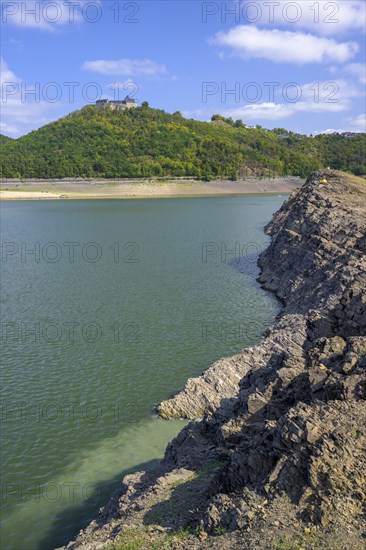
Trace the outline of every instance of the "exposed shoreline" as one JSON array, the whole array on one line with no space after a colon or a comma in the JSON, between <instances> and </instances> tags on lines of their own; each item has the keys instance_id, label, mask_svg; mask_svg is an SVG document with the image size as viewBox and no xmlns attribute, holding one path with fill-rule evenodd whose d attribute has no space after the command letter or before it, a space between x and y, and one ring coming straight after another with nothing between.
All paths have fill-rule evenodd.
<instances>
[{"instance_id":1,"label":"exposed shoreline","mask_svg":"<svg viewBox=\"0 0 366 550\"><path fill-rule=\"evenodd\" d=\"M134 543L136 548L221 549L270 549L280 542L295 548L338 548L345 540L356 550L364 547L365 526L366 442L366 235L365 183L359 179L336 171L319 171L285 203L266 228L272 239L271 245L260 257L260 282L284 301L284 308L259 345L211 365L200 377L190 379L183 390L173 398L160 404L157 411L165 418L185 418L194 420L169 444L164 459L155 471L131 474L124 478L121 490L78 537L63 548L70 550L105 550ZM325 176L329 180L327 185L319 184Z\"/></svg>"},{"instance_id":2,"label":"exposed shoreline","mask_svg":"<svg viewBox=\"0 0 366 550\"><path fill-rule=\"evenodd\" d=\"M39 182L33 181L24 182L12 180L0 182L0 200L55 200L64 199L68 200L83 199L135 199L158 198L200 197L233 195L291 193L303 183L301 179L296 177L261 179L251 179L234 181L224 181L202 182L189 180L173 181L128 181L124 180L111 182L94 180L86 181L43 181Z\"/></svg>"}]
</instances>

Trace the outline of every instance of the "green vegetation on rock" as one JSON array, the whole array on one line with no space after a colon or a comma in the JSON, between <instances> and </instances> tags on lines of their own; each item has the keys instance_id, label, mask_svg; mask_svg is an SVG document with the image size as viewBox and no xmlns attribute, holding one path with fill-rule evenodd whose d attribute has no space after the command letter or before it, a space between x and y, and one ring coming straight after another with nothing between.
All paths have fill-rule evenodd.
<instances>
[{"instance_id":1,"label":"green vegetation on rock","mask_svg":"<svg viewBox=\"0 0 366 550\"><path fill-rule=\"evenodd\" d=\"M184 118L179 112L169 114L162 110L153 109L144 104L138 108L125 111L114 111L88 106L16 140L1 140L2 164L0 168L0 176L7 178L92 178L181 177L192 177L204 180L220 178L235 180L239 178L251 176L282 176L289 175L305 177L318 168L329 166L360 175L366 173L365 150L366 134L360 134L350 138L340 135L320 135L313 138L298 135L282 129L271 131L260 128L247 128L240 122L214 115L211 123Z\"/></svg>"}]
</instances>

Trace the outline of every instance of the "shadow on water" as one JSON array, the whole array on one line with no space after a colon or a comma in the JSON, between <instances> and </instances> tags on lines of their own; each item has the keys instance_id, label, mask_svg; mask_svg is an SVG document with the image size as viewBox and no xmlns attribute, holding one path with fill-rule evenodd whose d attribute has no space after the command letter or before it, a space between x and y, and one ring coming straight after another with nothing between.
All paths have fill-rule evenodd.
<instances>
[{"instance_id":1,"label":"shadow on water","mask_svg":"<svg viewBox=\"0 0 366 550\"><path fill-rule=\"evenodd\" d=\"M230 260L227 262L230 267L235 270L242 274L247 275L252 278L254 283L256 283L256 280L260 273L260 269L257 264L259 255L257 253L253 252Z\"/></svg>"},{"instance_id":2,"label":"shadow on water","mask_svg":"<svg viewBox=\"0 0 366 550\"><path fill-rule=\"evenodd\" d=\"M76 537L80 530L85 528L94 519L98 516L98 510L109 502L111 498L116 497L121 491L121 483L124 476L128 474L142 470L150 471L158 465L160 461L156 459L141 464L131 469L122 471L112 478L106 481L102 481L93 485L94 490L92 495L84 501L76 504L70 503L69 507L58 514L50 526L48 531L37 547L37 550L52 550L66 544Z\"/></svg>"}]
</instances>

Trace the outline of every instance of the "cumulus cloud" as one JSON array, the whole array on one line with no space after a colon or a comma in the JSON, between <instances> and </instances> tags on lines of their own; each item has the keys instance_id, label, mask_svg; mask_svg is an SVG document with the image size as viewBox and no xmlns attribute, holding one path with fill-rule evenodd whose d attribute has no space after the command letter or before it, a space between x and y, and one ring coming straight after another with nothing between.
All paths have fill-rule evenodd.
<instances>
[{"instance_id":1,"label":"cumulus cloud","mask_svg":"<svg viewBox=\"0 0 366 550\"><path fill-rule=\"evenodd\" d=\"M319 82L315 81L302 84L295 84L277 87L273 93L266 87L257 86L260 92L256 101L247 100L244 104L233 107L226 104L218 109L216 105L213 109L205 108L184 113L188 116L195 116L204 117L208 120L213 113L219 113L227 117L241 118L245 121L268 121L283 120L300 113L317 113L321 114L334 113L341 113L351 109L354 98L363 96L363 91L348 81L339 78L339 80ZM223 97L217 90L217 99ZM214 101L215 94L209 100ZM228 99L232 101L232 94ZM246 91L244 86L241 91Z\"/></svg>"},{"instance_id":2,"label":"cumulus cloud","mask_svg":"<svg viewBox=\"0 0 366 550\"><path fill-rule=\"evenodd\" d=\"M327 134L349 132L362 133L366 133L366 114L364 113L352 118L348 118L343 121L343 128L328 128L324 130L318 130L311 132L315 135L322 134Z\"/></svg>"},{"instance_id":3,"label":"cumulus cloud","mask_svg":"<svg viewBox=\"0 0 366 550\"><path fill-rule=\"evenodd\" d=\"M9 68L7 64L3 58L1 56L0 61L0 81L1 85L2 85L6 83L16 83L20 82L20 80Z\"/></svg>"},{"instance_id":4,"label":"cumulus cloud","mask_svg":"<svg viewBox=\"0 0 366 550\"><path fill-rule=\"evenodd\" d=\"M334 75L339 74L346 74L351 75L356 77L356 81L364 85L366 84L366 63L348 63L343 66L330 66L327 68L328 72Z\"/></svg>"},{"instance_id":5,"label":"cumulus cloud","mask_svg":"<svg viewBox=\"0 0 366 550\"><path fill-rule=\"evenodd\" d=\"M29 86L9 68L5 60L1 57L0 64L0 79L1 85L0 89L1 125L1 131L7 134L17 137L43 125L49 122L54 116L55 111L59 105L45 100L41 94L31 92L27 94L26 90L31 89L35 90L34 84Z\"/></svg>"},{"instance_id":6,"label":"cumulus cloud","mask_svg":"<svg viewBox=\"0 0 366 550\"><path fill-rule=\"evenodd\" d=\"M87 61L82 65L82 69L86 71L96 72L102 74L112 76L112 75L129 77L136 76L154 76L166 73L166 67L148 59L141 60L125 59L118 60L103 60Z\"/></svg>"},{"instance_id":7,"label":"cumulus cloud","mask_svg":"<svg viewBox=\"0 0 366 550\"><path fill-rule=\"evenodd\" d=\"M93 0L93 3L86 0L78 0L75 2L72 0L16 0L10 2L7 0L0 0L0 7L2 23L5 24L15 25L19 27L50 31L54 31L57 26L75 23L94 22L100 19L102 7L101 0Z\"/></svg>"},{"instance_id":8,"label":"cumulus cloud","mask_svg":"<svg viewBox=\"0 0 366 550\"><path fill-rule=\"evenodd\" d=\"M226 32L218 32L210 42L220 46L230 47L234 55L238 56L244 59L257 58L267 59L276 62L283 62L300 64L334 62L344 63L353 57L358 52L358 45L354 42L347 42L339 43L332 39L320 37L305 33L288 31L260 29L254 26L240 25Z\"/></svg>"},{"instance_id":9,"label":"cumulus cloud","mask_svg":"<svg viewBox=\"0 0 366 550\"><path fill-rule=\"evenodd\" d=\"M239 118L247 121L264 120L272 121L275 120L279 120L287 118L293 114L293 109L286 104L277 104L273 102L262 102L264 103L246 105L224 111L224 115L228 117Z\"/></svg>"},{"instance_id":10,"label":"cumulus cloud","mask_svg":"<svg viewBox=\"0 0 366 550\"><path fill-rule=\"evenodd\" d=\"M350 127L351 131L362 132L366 132L366 114L364 113L355 117L348 119L348 126Z\"/></svg>"},{"instance_id":11,"label":"cumulus cloud","mask_svg":"<svg viewBox=\"0 0 366 550\"><path fill-rule=\"evenodd\" d=\"M329 112L336 113L344 111L348 109L350 105L339 103L332 103L328 104L309 101L300 101L297 103L277 103L271 102L247 105L237 108L229 109L223 112L225 116L235 118L241 118L244 120L256 121L254 120L266 120L270 121L286 119L300 112L313 113L325 113Z\"/></svg>"},{"instance_id":12,"label":"cumulus cloud","mask_svg":"<svg viewBox=\"0 0 366 550\"><path fill-rule=\"evenodd\" d=\"M366 84L366 64L364 63L351 63L353 64L348 64L345 68L346 72L353 75L357 77L358 81L362 84Z\"/></svg>"},{"instance_id":13,"label":"cumulus cloud","mask_svg":"<svg viewBox=\"0 0 366 550\"><path fill-rule=\"evenodd\" d=\"M205 118L207 121L215 113L220 112L221 115L235 119L243 119L244 122L273 121L284 120L300 112L314 112L319 113L334 112L332 113L341 112L349 108L345 105L335 104L324 105L304 101L294 104L287 103L265 102L251 104L247 104L233 108L219 109L200 109L189 111L184 111L183 115L189 117L189 116Z\"/></svg>"},{"instance_id":14,"label":"cumulus cloud","mask_svg":"<svg viewBox=\"0 0 366 550\"><path fill-rule=\"evenodd\" d=\"M302 1L277 0L273 2L254 2L250 0L244 0L239 6L235 23L250 23L262 26L279 27L285 27L294 30L298 29L309 30L316 34L325 35L338 35L352 31L365 29L366 21L366 5L364 0L338 0L332 3L328 0Z\"/></svg>"},{"instance_id":15,"label":"cumulus cloud","mask_svg":"<svg viewBox=\"0 0 366 550\"><path fill-rule=\"evenodd\" d=\"M25 134L50 122L55 118L56 105L45 101L34 102L28 101L24 101L20 93L19 93L1 103L2 116L1 117L1 125L2 131L6 134L10 134L17 137Z\"/></svg>"},{"instance_id":16,"label":"cumulus cloud","mask_svg":"<svg viewBox=\"0 0 366 550\"><path fill-rule=\"evenodd\" d=\"M17 137L19 134L19 129L6 123L2 122L0 122L0 133L4 134L8 136L10 135L12 137Z\"/></svg>"}]
</instances>

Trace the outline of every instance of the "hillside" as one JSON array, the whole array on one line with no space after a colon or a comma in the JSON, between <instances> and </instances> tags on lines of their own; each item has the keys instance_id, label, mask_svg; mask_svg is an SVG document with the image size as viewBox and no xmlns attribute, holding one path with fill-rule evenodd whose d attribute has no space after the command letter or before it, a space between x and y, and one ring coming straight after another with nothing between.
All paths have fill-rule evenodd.
<instances>
[{"instance_id":1,"label":"hillside","mask_svg":"<svg viewBox=\"0 0 366 550\"><path fill-rule=\"evenodd\" d=\"M257 347L245 349L238 355L215 363L202 376L188 381L182 392L159 406L158 411L164 418L183 417L199 421L190 422L170 444L161 465L153 471L132 473L124 478L120 494L114 497L87 529L65 547L69 550L178 548L185 549L249 550L342 548L363 549L366 535L366 294L366 186L364 180L330 170L316 172L296 191L276 214L266 229L273 241L260 257L261 281L266 288L276 293L283 301L283 310ZM329 183L320 184L325 176Z\"/></svg>"},{"instance_id":2,"label":"hillside","mask_svg":"<svg viewBox=\"0 0 366 550\"><path fill-rule=\"evenodd\" d=\"M330 165L334 168L360 174L366 174L365 150L366 133L351 137L322 135L315 138L299 136L285 130L270 131L259 128L253 129L244 128L242 123L220 117L211 123L185 119L180 113L169 114L144 105L132 110L119 112L88 106L16 140L7 141L1 145L2 164L0 170L0 176L6 178L36 178L49 179L69 177L120 178L139 177L188 176L206 180L220 178L235 179L249 176L292 175L304 177L316 169Z\"/></svg>"},{"instance_id":3,"label":"hillside","mask_svg":"<svg viewBox=\"0 0 366 550\"><path fill-rule=\"evenodd\" d=\"M8 142L12 141L12 138L9 137L2 134L0 134L0 145Z\"/></svg>"}]
</instances>

